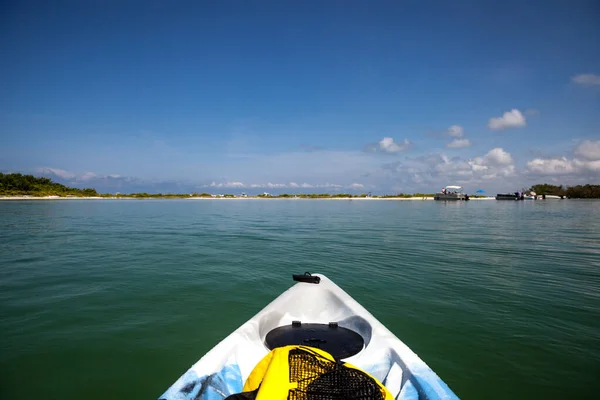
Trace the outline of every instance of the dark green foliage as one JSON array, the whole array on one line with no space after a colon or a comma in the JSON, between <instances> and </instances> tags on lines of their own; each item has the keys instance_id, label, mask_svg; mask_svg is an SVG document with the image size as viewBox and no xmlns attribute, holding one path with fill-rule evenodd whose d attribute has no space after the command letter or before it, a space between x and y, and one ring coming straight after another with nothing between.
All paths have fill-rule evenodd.
<instances>
[{"instance_id":1,"label":"dark green foliage","mask_svg":"<svg viewBox=\"0 0 600 400\"><path fill-rule=\"evenodd\" d=\"M565 188L561 185L558 186L544 183L546 184L537 184L532 186L529 190L536 192L537 195L556 195L558 196L567 194Z\"/></svg>"},{"instance_id":2,"label":"dark green foliage","mask_svg":"<svg viewBox=\"0 0 600 400\"><path fill-rule=\"evenodd\" d=\"M41 196L67 196L88 197L99 196L95 189L88 188L84 189L73 188L54 182L50 178L42 177L36 177L32 175L24 175L19 173L9 174L0 173L0 195L7 196L18 196L22 195Z\"/></svg>"},{"instance_id":3,"label":"dark green foliage","mask_svg":"<svg viewBox=\"0 0 600 400\"><path fill-rule=\"evenodd\" d=\"M561 185L559 186L548 184L536 184L529 189L533 191L538 195L550 195L565 196L569 198L600 198L600 185L592 185L588 184L584 185L569 186L565 187Z\"/></svg>"},{"instance_id":4,"label":"dark green foliage","mask_svg":"<svg viewBox=\"0 0 600 400\"><path fill-rule=\"evenodd\" d=\"M569 198L600 198L600 185L593 185L588 184L584 185L580 185L568 187L565 194Z\"/></svg>"}]
</instances>

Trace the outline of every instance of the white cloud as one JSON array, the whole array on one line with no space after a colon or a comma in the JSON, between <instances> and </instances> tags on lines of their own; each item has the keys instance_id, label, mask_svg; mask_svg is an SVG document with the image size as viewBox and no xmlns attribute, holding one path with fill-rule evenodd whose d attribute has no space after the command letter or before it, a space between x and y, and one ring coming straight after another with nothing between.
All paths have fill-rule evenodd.
<instances>
[{"instance_id":1,"label":"white cloud","mask_svg":"<svg viewBox=\"0 0 600 400\"><path fill-rule=\"evenodd\" d=\"M470 140L465 138L456 138L446 145L446 147L451 148L462 148L469 147L471 144Z\"/></svg>"},{"instance_id":2,"label":"white cloud","mask_svg":"<svg viewBox=\"0 0 600 400\"><path fill-rule=\"evenodd\" d=\"M594 141L589 140L585 140L575 148L574 153L576 157L581 158L588 160L600 160L600 140Z\"/></svg>"},{"instance_id":3,"label":"white cloud","mask_svg":"<svg viewBox=\"0 0 600 400\"><path fill-rule=\"evenodd\" d=\"M348 188L353 189L363 189L364 187L364 185L359 183L352 183L352 184L348 186Z\"/></svg>"},{"instance_id":4,"label":"white cloud","mask_svg":"<svg viewBox=\"0 0 600 400\"><path fill-rule=\"evenodd\" d=\"M247 186L241 182L229 182L217 183L213 181L209 186L211 187L222 188L243 188Z\"/></svg>"},{"instance_id":5,"label":"white cloud","mask_svg":"<svg viewBox=\"0 0 600 400\"><path fill-rule=\"evenodd\" d=\"M501 148L494 148L487 153L483 158L484 163L488 164L497 165L507 165L513 163L513 160L510 154Z\"/></svg>"},{"instance_id":6,"label":"white cloud","mask_svg":"<svg viewBox=\"0 0 600 400\"><path fill-rule=\"evenodd\" d=\"M572 78L572 82L584 86L593 86L600 85L600 77L599 75L591 74L581 74L577 75Z\"/></svg>"},{"instance_id":7,"label":"white cloud","mask_svg":"<svg viewBox=\"0 0 600 400\"><path fill-rule=\"evenodd\" d=\"M305 188L303 189L312 188L332 188L336 189L343 188L345 185L328 183L320 184L311 184L307 183L299 184L295 182L291 182L286 184L282 183L274 183L270 182L264 183L259 183L245 184L241 182L235 181L230 181L218 183L214 181L208 185L204 185L201 187L224 188L254 188L252 189L261 188L277 189L288 188ZM353 184L349 186L356 185L361 185L359 184Z\"/></svg>"},{"instance_id":8,"label":"white cloud","mask_svg":"<svg viewBox=\"0 0 600 400\"><path fill-rule=\"evenodd\" d=\"M468 161L468 164L474 172L481 172L486 171L491 167L487 167L489 166L483 164L483 160L479 157L478 157L474 160L472 160Z\"/></svg>"},{"instance_id":9,"label":"white cloud","mask_svg":"<svg viewBox=\"0 0 600 400\"><path fill-rule=\"evenodd\" d=\"M459 157L450 157L444 154L434 154L411 158L405 158L404 160L389 164L384 169L384 173L387 179L397 185L414 190L423 190L430 191L449 184L456 184L463 185L466 190L476 190L480 184L485 184L488 188L492 185L502 185L509 181L514 184L518 172L513 162L512 156L501 148L496 148L491 150L484 155L467 160Z\"/></svg>"},{"instance_id":10,"label":"white cloud","mask_svg":"<svg viewBox=\"0 0 600 400\"><path fill-rule=\"evenodd\" d=\"M451 125L447 131L447 135L453 138L453 140L445 145L448 148L463 148L471 146L470 140L464 137L464 130L462 126L458 125Z\"/></svg>"},{"instance_id":11,"label":"white cloud","mask_svg":"<svg viewBox=\"0 0 600 400\"><path fill-rule=\"evenodd\" d=\"M583 162L575 158L574 162L576 167L579 168L584 171L589 172L596 173L600 173L600 160L588 161L583 161Z\"/></svg>"},{"instance_id":12,"label":"white cloud","mask_svg":"<svg viewBox=\"0 0 600 400\"><path fill-rule=\"evenodd\" d=\"M41 168L37 169L37 172L44 174L52 174L58 177L65 179L71 179L76 177L76 174L72 172L60 169L55 168L43 167L45 168Z\"/></svg>"},{"instance_id":13,"label":"white cloud","mask_svg":"<svg viewBox=\"0 0 600 400\"><path fill-rule=\"evenodd\" d=\"M494 148L487 153L482 157L477 157L472 160L469 160L468 163L474 173L474 177L478 177L483 180L490 180L502 177L514 176L516 172L516 168L513 164L512 156L501 148Z\"/></svg>"},{"instance_id":14,"label":"white cloud","mask_svg":"<svg viewBox=\"0 0 600 400\"><path fill-rule=\"evenodd\" d=\"M92 182L96 183L108 179L113 179L113 180L123 178L119 175L99 175L93 172L86 172L79 176L77 173L61 169L44 167L45 168L38 168L36 172L47 175L53 175L64 180L69 181L68 184L76 185L79 183L87 182L86 183ZM123 179L124 181L133 179L128 177Z\"/></svg>"},{"instance_id":15,"label":"white cloud","mask_svg":"<svg viewBox=\"0 0 600 400\"><path fill-rule=\"evenodd\" d=\"M393 138L389 137L384 137L379 143L379 149L385 152L390 153L395 153L407 150L411 144L408 139L404 139L403 143L399 143L395 142Z\"/></svg>"},{"instance_id":16,"label":"white cloud","mask_svg":"<svg viewBox=\"0 0 600 400\"><path fill-rule=\"evenodd\" d=\"M95 173L91 172L87 172L81 176L77 177L77 180L82 181L88 181L93 179L97 177L97 176Z\"/></svg>"},{"instance_id":17,"label":"white cloud","mask_svg":"<svg viewBox=\"0 0 600 400\"><path fill-rule=\"evenodd\" d=\"M591 173L600 173L600 141L595 141L585 140L574 149L575 158L571 159L565 157L545 159L543 158L536 158L526 163L526 168L527 172L542 175L571 175Z\"/></svg>"},{"instance_id":18,"label":"white cloud","mask_svg":"<svg viewBox=\"0 0 600 400\"><path fill-rule=\"evenodd\" d=\"M535 173L543 175L560 175L571 174L576 172L576 168L574 167L573 162L564 157L557 159L543 159L537 158L532 160L528 162L526 166L529 171Z\"/></svg>"},{"instance_id":19,"label":"white cloud","mask_svg":"<svg viewBox=\"0 0 600 400\"><path fill-rule=\"evenodd\" d=\"M448 128L448 135L455 138L460 138L462 137L464 133L464 128L459 125L454 125Z\"/></svg>"},{"instance_id":20,"label":"white cloud","mask_svg":"<svg viewBox=\"0 0 600 400\"><path fill-rule=\"evenodd\" d=\"M497 117L489 119L488 125L489 129L494 130L501 130L511 128L521 127L526 126L526 120L524 116L520 111L516 109L512 109L512 110L504 113L502 117Z\"/></svg>"}]
</instances>

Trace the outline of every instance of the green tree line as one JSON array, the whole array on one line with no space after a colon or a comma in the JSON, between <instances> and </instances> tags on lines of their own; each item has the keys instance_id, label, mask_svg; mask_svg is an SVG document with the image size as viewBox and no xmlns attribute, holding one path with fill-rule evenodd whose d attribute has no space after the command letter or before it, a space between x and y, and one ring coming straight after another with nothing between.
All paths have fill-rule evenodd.
<instances>
[{"instance_id":1,"label":"green tree line","mask_svg":"<svg viewBox=\"0 0 600 400\"><path fill-rule=\"evenodd\" d=\"M536 192L537 195L552 195L565 196L568 198L600 198L600 185L591 185L591 184L571 186L555 185L545 183L543 184L537 184L532 186L529 190Z\"/></svg>"},{"instance_id":2,"label":"green tree line","mask_svg":"<svg viewBox=\"0 0 600 400\"><path fill-rule=\"evenodd\" d=\"M94 188L81 189L69 187L53 181L46 177L36 177L32 175L24 175L20 173L12 173L8 174L0 173L0 196L20 196L24 195L39 196L72 196L85 197L100 196ZM540 195L552 195L565 196L569 198L600 198L600 185L593 185L589 184L572 186L554 185L545 183L533 185L530 189ZM366 193L355 195L344 193L335 194L321 193L313 193L309 194L282 194L267 197L278 198L288 198L292 197L305 198L352 198L369 197ZM116 197L145 198L173 198L190 197L190 194L166 194L133 193L129 194L120 194ZM375 197L392 198L433 197L433 194L424 194L420 193L410 194L399 193L393 195L371 196ZM210 193L192 193L191 197L212 197ZM103 194L102 197L113 197L113 194ZM234 197L234 194L227 194L222 197ZM257 195L263 198L264 195Z\"/></svg>"},{"instance_id":3,"label":"green tree line","mask_svg":"<svg viewBox=\"0 0 600 400\"><path fill-rule=\"evenodd\" d=\"M44 177L36 177L32 175L25 175L18 173L14 173L8 174L0 173L0 195L9 196L31 195L34 196L49 196L53 195L60 196L99 196L95 189L88 188L84 189L72 188L52 181L52 179Z\"/></svg>"}]
</instances>

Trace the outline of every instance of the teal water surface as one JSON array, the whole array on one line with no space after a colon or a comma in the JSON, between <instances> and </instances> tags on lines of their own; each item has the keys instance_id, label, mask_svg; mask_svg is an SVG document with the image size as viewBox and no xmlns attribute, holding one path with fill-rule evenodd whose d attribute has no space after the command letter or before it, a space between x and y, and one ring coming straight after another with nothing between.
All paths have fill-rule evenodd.
<instances>
[{"instance_id":1,"label":"teal water surface","mask_svg":"<svg viewBox=\"0 0 600 400\"><path fill-rule=\"evenodd\" d=\"M268 200L67 200L59 201L0 201L0 399L155 399L208 350L292 284L291 274L308 271L326 274L364 306L420 356L462 399L559 399L598 398L600 380L600 202L575 200L524 202L479 201L448 203L430 201Z\"/></svg>"}]
</instances>

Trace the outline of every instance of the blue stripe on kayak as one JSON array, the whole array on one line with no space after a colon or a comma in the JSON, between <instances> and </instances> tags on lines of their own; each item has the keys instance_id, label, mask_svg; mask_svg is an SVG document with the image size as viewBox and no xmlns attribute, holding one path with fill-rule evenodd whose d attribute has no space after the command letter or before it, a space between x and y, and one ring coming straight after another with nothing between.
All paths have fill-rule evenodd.
<instances>
[{"instance_id":1,"label":"blue stripe on kayak","mask_svg":"<svg viewBox=\"0 0 600 400\"><path fill-rule=\"evenodd\" d=\"M445 382L436 375L428 372L426 377L421 375L412 375L411 380L415 385L417 389L424 399L433 399L456 400L460 400L452 391ZM439 385L440 390L436 390L432 385L434 381L437 387Z\"/></svg>"},{"instance_id":2,"label":"blue stripe on kayak","mask_svg":"<svg viewBox=\"0 0 600 400\"><path fill-rule=\"evenodd\" d=\"M238 364L232 364L226 366L216 373L199 377L196 372L190 369L171 386L159 399L164 400L221 400L232 394L241 392L243 388L242 376Z\"/></svg>"},{"instance_id":3,"label":"blue stripe on kayak","mask_svg":"<svg viewBox=\"0 0 600 400\"><path fill-rule=\"evenodd\" d=\"M412 372L394 350L387 357L381 360L376 364L365 367L364 370L372 375L386 386L388 377L382 374L388 374L394 364L398 364L402 371L402 381L400 385L401 389L397 399L426 400L437 400L441 399L448 400L457 400L459 399L442 379L427 367L414 373Z\"/></svg>"},{"instance_id":4,"label":"blue stripe on kayak","mask_svg":"<svg viewBox=\"0 0 600 400\"><path fill-rule=\"evenodd\" d=\"M397 398L395 399L400 400L419 400L419 394L417 390L411 381L407 381L405 385L403 386L401 391Z\"/></svg>"}]
</instances>

